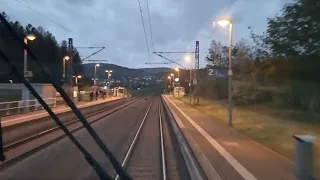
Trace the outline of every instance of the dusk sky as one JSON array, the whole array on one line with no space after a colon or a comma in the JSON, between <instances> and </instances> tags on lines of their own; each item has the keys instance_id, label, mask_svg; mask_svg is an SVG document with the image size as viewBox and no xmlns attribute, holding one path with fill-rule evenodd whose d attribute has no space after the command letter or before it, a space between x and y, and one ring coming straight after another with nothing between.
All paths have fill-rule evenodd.
<instances>
[{"instance_id":1,"label":"dusk sky","mask_svg":"<svg viewBox=\"0 0 320 180\"><path fill-rule=\"evenodd\" d=\"M41 26L46 30L50 31L56 38L58 42L66 40L71 36L74 40L74 47L100 46L106 46L105 50L89 59L102 60L108 59L110 63L134 68L145 67L151 67L144 63L149 61L147 48L141 18L138 0L34 0L0 0L0 10L6 12L13 21L19 21L24 26L30 23L34 26ZM289 0L237 0L232 4L233 0L155 0L149 1L150 18L153 40L151 38L146 0L140 0L150 52L151 62L165 62L165 60L152 54L153 51L194 51L196 39L200 41L200 66L206 66L205 57L209 46L210 40L215 39L227 44L228 40L228 30L225 28L213 26L213 22L222 17L228 17L232 19L234 24L234 44L242 38L249 38L249 31L247 27L251 26L255 33L261 33L265 30L268 17L274 17ZM167 57L187 66L187 63L181 58L185 54L168 54ZM80 55L85 58L96 50L79 49ZM157 65L152 66L161 66L176 67L176 65Z\"/></svg>"}]
</instances>

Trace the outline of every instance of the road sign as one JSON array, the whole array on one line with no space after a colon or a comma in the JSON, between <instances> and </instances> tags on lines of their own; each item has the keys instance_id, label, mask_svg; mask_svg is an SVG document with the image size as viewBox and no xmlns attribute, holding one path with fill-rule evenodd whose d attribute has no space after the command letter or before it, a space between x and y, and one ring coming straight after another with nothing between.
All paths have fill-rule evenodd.
<instances>
[{"instance_id":1,"label":"road sign","mask_svg":"<svg viewBox=\"0 0 320 180\"><path fill-rule=\"evenodd\" d=\"M227 77L228 75L228 69L215 69L211 68L209 69L208 70L207 74L208 76L221 77Z\"/></svg>"},{"instance_id":2,"label":"road sign","mask_svg":"<svg viewBox=\"0 0 320 180\"><path fill-rule=\"evenodd\" d=\"M25 77L33 77L33 75L32 71L26 71L25 73Z\"/></svg>"}]
</instances>

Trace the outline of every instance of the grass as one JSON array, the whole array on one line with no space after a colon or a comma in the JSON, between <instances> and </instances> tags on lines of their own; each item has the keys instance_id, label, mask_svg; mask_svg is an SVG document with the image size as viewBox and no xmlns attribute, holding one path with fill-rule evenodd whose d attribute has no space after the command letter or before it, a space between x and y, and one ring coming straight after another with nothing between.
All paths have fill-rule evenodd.
<instances>
[{"instance_id":1,"label":"grass","mask_svg":"<svg viewBox=\"0 0 320 180\"><path fill-rule=\"evenodd\" d=\"M319 120L318 115L311 116L309 113L290 109L285 109L273 108L267 105L255 105L242 108L237 107L233 109L233 124L234 128L248 136L250 138L288 158L292 160L294 159L294 148L295 142L292 135L311 135L315 137L314 150L314 169L316 177L320 177L320 146L319 142L320 136L320 123L310 123L316 120ZM200 105L193 107L206 114L224 122L227 123L227 109L226 102L222 101L213 101L202 99L200 99ZM182 100L188 104L190 100L186 97Z\"/></svg>"}]
</instances>

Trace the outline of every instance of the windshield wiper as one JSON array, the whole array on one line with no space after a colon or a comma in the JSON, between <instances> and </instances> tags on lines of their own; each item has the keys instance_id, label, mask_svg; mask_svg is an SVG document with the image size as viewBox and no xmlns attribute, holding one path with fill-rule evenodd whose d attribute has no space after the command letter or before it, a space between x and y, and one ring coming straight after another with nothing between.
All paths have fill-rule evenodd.
<instances>
[{"instance_id":1,"label":"windshield wiper","mask_svg":"<svg viewBox=\"0 0 320 180\"><path fill-rule=\"evenodd\" d=\"M47 81L49 81L61 96L77 117L82 123L92 137L108 158L118 174L119 174L120 178L126 180L132 179L126 172L107 147L102 141L97 134L84 117L80 111L76 106L72 100L71 100L63 89L58 83L54 81L50 72L43 64L39 59L29 48L24 42L12 28L6 19L0 13L0 19L1 21L17 41L19 45L23 47L33 59L40 67ZM107 179L111 178L103 169L100 165L84 148L75 138L68 130L59 119L52 111L50 108L40 96L31 85L11 62L8 57L4 53L4 52L0 50L0 55L4 60L8 64L12 70L14 74L16 74L19 79L21 79L24 84L28 89L44 108L71 140L84 155L89 164L94 168L101 179Z\"/></svg>"}]
</instances>

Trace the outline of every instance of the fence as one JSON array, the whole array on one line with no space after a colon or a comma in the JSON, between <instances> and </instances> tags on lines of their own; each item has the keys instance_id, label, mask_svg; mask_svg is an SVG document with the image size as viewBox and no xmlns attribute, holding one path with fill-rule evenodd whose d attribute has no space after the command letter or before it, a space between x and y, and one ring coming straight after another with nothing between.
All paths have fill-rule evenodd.
<instances>
[{"instance_id":1,"label":"fence","mask_svg":"<svg viewBox=\"0 0 320 180\"><path fill-rule=\"evenodd\" d=\"M18 114L30 112L34 111L41 110L43 109L42 105L36 100L27 100L23 101L0 102L0 117L14 115L14 114ZM51 108L56 107L56 98L46 98L48 99L44 99L44 100Z\"/></svg>"}]
</instances>

